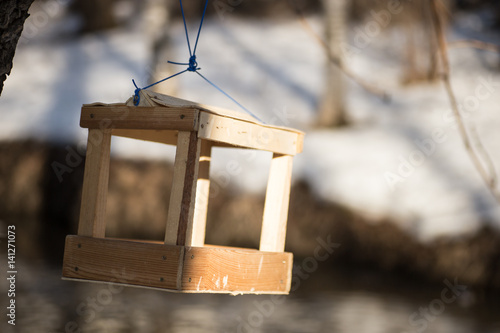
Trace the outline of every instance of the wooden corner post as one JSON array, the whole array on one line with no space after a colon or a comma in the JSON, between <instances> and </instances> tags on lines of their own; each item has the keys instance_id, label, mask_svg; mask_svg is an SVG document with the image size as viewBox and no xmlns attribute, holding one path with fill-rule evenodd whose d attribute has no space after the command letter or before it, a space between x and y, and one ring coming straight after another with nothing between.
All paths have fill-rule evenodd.
<instances>
[{"instance_id":1,"label":"wooden corner post","mask_svg":"<svg viewBox=\"0 0 500 333\"><path fill-rule=\"evenodd\" d=\"M197 136L197 132L183 131L179 131L178 135L176 155L174 165L173 182L171 190L165 237L165 244L170 245L176 245L191 246L192 243L194 210L198 175L201 141Z\"/></svg>"},{"instance_id":2,"label":"wooden corner post","mask_svg":"<svg viewBox=\"0 0 500 333\"><path fill-rule=\"evenodd\" d=\"M292 162L293 156L275 153L274 152L270 168L269 178L267 187L262 227L260 243L260 251L277 252L284 252L285 244L287 220L289 203L292 169Z\"/></svg>"},{"instance_id":3,"label":"wooden corner post","mask_svg":"<svg viewBox=\"0 0 500 333\"><path fill-rule=\"evenodd\" d=\"M105 238L105 215L107 198L109 173L111 134L111 129L89 129L88 141L85 166L84 175L84 180L82 192L82 199L78 231L78 236L86 236L100 238Z\"/></svg>"},{"instance_id":4,"label":"wooden corner post","mask_svg":"<svg viewBox=\"0 0 500 333\"><path fill-rule=\"evenodd\" d=\"M210 192L210 179L209 175L210 171L211 156L212 144L206 140L201 140L201 149L199 159L199 167L196 191L196 197L194 211L192 239L191 246L204 246L205 242L205 236L208 206Z\"/></svg>"}]
</instances>

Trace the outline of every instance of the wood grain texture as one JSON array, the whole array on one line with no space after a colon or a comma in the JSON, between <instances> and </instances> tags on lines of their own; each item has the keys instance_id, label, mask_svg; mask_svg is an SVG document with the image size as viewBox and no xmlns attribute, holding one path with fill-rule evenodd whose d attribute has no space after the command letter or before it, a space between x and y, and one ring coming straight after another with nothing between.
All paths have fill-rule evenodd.
<instances>
[{"instance_id":1,"label":"wood grain texture","mask_svg":"<svg viewBox=\"0 0 500 333\"><path fill-rule=\"evenodd\" d=\"M122 137L146 141L171 145L177 145L178 131L174 130L166 130L128 129L112 129L112 135L115 136ZM217 142L213 141L203 140L204 141L210 142L211 147L230 148L250 149L252 148L243 147L222 142Z\"/></svg>"},{"instance_id":2,"label":"wood grain texture","mask_svg":"<svg viewBox=\"0 0 500 333\"><path fill-rule=\"evenodd\" d=\"M184 176L184 185L182 193L181 210L179 221L179 226L177 236L177 245L185 245L192 246L194 211L196 196L196 191L199 168L199 161L201 146L201 140L198 139L196 132L189 132L189 140L187 156L187 161Z\"/></svg>"},{"instance_id":3,"label":"wood grain texture","mask_svg":"<svg viewBox=\"0 0 500 333\"><path fill-rule=\"evenodd\" d=\"M203 246L205 241L205 236L208 208L210 184L210 178L209 178L211 158L211 142L202 139L199 161L199 166L197 183L196 188L196 195L194 211L192 237L190 246Z\"/></svg>"},{"instance_id":4,"label":"wood grain texture","mask_svg":"<svg viewBox=\"0 0 500 333\"><path fill-rule=\"evenodd\" d=\"M149 130L113 129L112 131L112 135L122 137L140 140L159 143L167 144L172 145L176 145L177 141L178 131L172 130Z\"/></svg>"},{"instance_id":5,"label":"wood grain texture","mask_svg":"<svg viewBox=\"0 0 500 333\"><path fill-rule=\"evenodd\" d=\"M183 257L183 247L175 246L166 246L162 244L93 238L76 236L67 236L63 267L63 277L68 278L120 283L143 286L179 290L180 288L178 276L179 272L179 264Z\"/></svg>"},{"instance_id":6,"label":"wood grain texture","mask_svg":"<svg viewBox=\"0 0 500 333\"><path fill-rule=\"evenodd\" d=\"M196 188L198 175L199 158L201 142L197 137L196 132L189 132L181 131L178 135L178 142L174 166L173 182L171 191L165 238L165 244L174 245L190 245L192 240L193 220Z\"/></svg>"},{"instance_id":7,"label":"wood grain texture","mask_svg":"<svg viewBox=\"0 0 500 333\"><path fill-rule=\"evenodd\" d=\"M261 251L283 252L285 247L285 243L291 181L292 169L292 161L293 157L289 155L283 155L274 153L271 164L267 188L261 233L260 246Z\"/></svg>"},{"instance_id":8,"label":"wood grain texture","mask_svg":"<svg viewBox=\"0 0 500 333\"><path fill-rule=\"evenodd\" d=\"M83 185L78 234L82 236L99 237L103 238L105 235L105 216L109 176L110 151L111 137L111 130L89 129L89 133Z\"/></svg>"},{"instance_id":9,"label":"wood grain texture","mask_svg":"<svg viewBox=\"0 0 500 333\"><path fill-rule=\"evenodd\" d=\"M264 294L288 294L291 286L293 259L292 253L283 253L261 252L256 250L214 246L190 247L167 245L160 242L104 239L76 236L67 236L63 267L63 278L118 283L150 288L159 288L169 291L192 293Z\"/></svg>"},{"instance_id":10,"label":"wood grain texture","mask_svg":"<svg viewBox=\"0 0 500 333\"><path fill-rule=\"evenodd\" d=\"M199 138L213 141L215 146L224 146L258 149L279 153L293 155L301 152L303 148L304 132L290 128L268 125L243 119L239 119L209 110L201 110L191 107L175 107L159 106L143 96L140 101L143 106L138 107L122 104L113 104L105 105L98 103L82 106L80 125L85 128L112 128L117 135L170 144L174 143L170 134L162 133L150 134L145 131L130 132L118 130L158 130L199 131ZM158 106L145 106L151 103Z\"/></svg>"},{"instance_id":11,"label":"wood grain texture","mask_svg":"<svg viewBox=\"0 0 500 333\"><path fill-rule=\"evenodd\" d=\"M186 247L182 278L182 290L194 292L219 292L236 294L245 293L288 294L291 284L291 273L293 262L293 257L291 253L279 253L261 252L256 250L214 247Z\"/></svg>"},{"instance_id":12,"label":"wood grain texture","mask_svg":"<svg viewBox=\"0 0 500 333\"><path fill-rule=\"evenodd\" d=\"M299 131L286 130L282 128L262 125L229 118L204 112L201 111L198 132L198 136L203 139L230 144L236 146L257 149L290 155L294 155L302 151L303 142L303 133Z\"/></svg>"},{"instance_id":13,"label":"wood grain texture","mask_svg":"<svg viewBox=\"0 0 500 333\"><path fill-rule=\"evenodd\" d=\"M198 116L199 111L195 109L183 108L149 107L138 107L122 105L109 105L105 106L95 105L83 105L81 112L80 126L84 128L98 128L135 129L177 130L188 131L197 130Z\"/></svg>"}]
</instances>

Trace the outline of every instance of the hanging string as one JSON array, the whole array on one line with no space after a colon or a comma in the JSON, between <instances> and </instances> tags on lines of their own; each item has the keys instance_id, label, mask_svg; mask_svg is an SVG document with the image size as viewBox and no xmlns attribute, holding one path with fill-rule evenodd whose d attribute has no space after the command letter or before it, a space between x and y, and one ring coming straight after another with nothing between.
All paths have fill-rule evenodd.
<instances>
[{"instance_id":1,"label":"hanging string","mask_svg":"<svg viewBox=\"0 0 500 333\"><path fill-rule=\"evenodd\" d=\"M199 27L195 44L193 51L193 55L196 54L197 45L198 45L199 38L204 20L208 4L208 0L205 3L205 4ZM182 6L182 0L180 0L181 4ZM184 21L185 23L185 20ZM186 31L187 33L187 30Z\"/></svg>"},{"instance_id":2,"label":"hanging string","mask_svg":"<svg viewBox=\"0 0 500 333\"><path fill-rule=\"evenodd\" d=\"M197 71L202 68L199 68L196 58L196 52L208 5L208 0L205 3L203 12L197 34L197 35L193 50L191 47L182 0L179 0L183 22L189 54L190 55L188 63L168 61L168 63L176 65L188 66L188 68L168 77L142 88L139 88L134 80L132 80L135 87L134 97L133 102L136 107L140 101L140 91L149 88L186 72L195 72L208 83L232 101L243 110L261 122L264 123L261 119L251 112L227 93L200 73Z\"/></svg>"},{"instance_id":3,"label":"hanging string","mask_svg":"<svg viewBox=\"0 0 500 333\"><path fill-rule=\"evenodd\" d=\"M265 124L266 123L246 108L232 97L216 85L200 73L197 71L195 72L207 82L232 101L242 109L250 115L252 116L261 122Z\"/></svg>"},{"instance_id":4,"label":"hanging string","mask_svg":"<svg viewBox=\"0 0 500 333\"><path fill-rule=\"evenodd\" d=\"M181 12L182 13L183 21L186 37L187 42L188 46L188 50L189 50L190 57L192 57L190 42L189 37L186 21L184 12L183 7L183 5L182 0L179 0L180 4ZM202 19L203 17L205 13L203 13ZM206 1L208 4L208 0Z\"/></svg>"}]
</instances>

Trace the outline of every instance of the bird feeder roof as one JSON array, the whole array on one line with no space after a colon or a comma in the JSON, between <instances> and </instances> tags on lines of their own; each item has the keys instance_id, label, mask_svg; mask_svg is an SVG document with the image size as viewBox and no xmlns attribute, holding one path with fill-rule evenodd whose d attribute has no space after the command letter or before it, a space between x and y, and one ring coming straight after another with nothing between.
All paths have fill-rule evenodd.
<instances>
[{"instance_id":1,"label":"bird feeder roof","mask_svg":"<svg viewBox=\"0 0 500 333\"><path fill-rule=\"evenodd\" d=\"M256 149L289 155L294 155L302 151L304 132L291 128L264 124L257 119L244 113L201 104L146 90L139 91L140 100L138 106L134 106L132 97L125 103L108 104L98 103L83 105L81 115L80 126L86 128L112 128L113 135L176 145L178 131L196 131L199 138L210 141L216 147L235 147Z\"/></svg>"}]
</instances>

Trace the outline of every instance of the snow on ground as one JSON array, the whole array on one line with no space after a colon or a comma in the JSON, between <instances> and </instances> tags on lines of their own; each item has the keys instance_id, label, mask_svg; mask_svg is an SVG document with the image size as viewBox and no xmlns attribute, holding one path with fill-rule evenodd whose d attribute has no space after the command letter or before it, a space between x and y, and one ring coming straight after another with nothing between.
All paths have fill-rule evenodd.
<instances>
[{"instance_id":1,"label":"snow on ground","mask_svg":"<svg viewBox=\"0 0 500 333\"><path fill-rule=\"evenodd\" d=\"M346 62L358 74L391 92L391 102L384 102L350 81L347 103L353 126L334 130L316 130L312 128L323 83L322 70L325 60L322 50L297 21L245 21L227 16L223 21L216 17L206 20L197 53L202 73L268 123L297 127L307 132L304 152L296 157L294 180L306 179L322 199L338 202L369 216L373 220L391 219L423 242L442 235L458 235L474 231L485 222L500 227L500 211L472 165L458 136L444 90L440 84L400 87L400 50L404 45L400 30L387 28L386 33L373 37L366 48L356 44L356 30L351 30L349 43L356 48ZM78 126L80 108L83 103L124 101L133 94L132 77L142 86L146 85L150 55L149 42L140 28L119 29L104 33L76 38L69 33L74 22L61 12L43 25L35 14L29 19L36 30L27 30L17 51L13 71L6 83L0 102L0 140L7 140L26 137L84 144L87 132ZM496 112L500 103L500 73L494 70L500 59L494 54L464 49L450 49L453 84L469 125L475 128L498 168L500 164L500 116ZM270 154L266 153L221 149L214 152L213 177L220 185L238 186L250 191L264 191ZM195 74L187 73L161 85L176 85L181 98L236 109L234 104ZM160 145L113 138L113 155L135 158L140 157L172 160L174 150ZM465 16L458 20L449 39L472 37L498 42L499 36L482 34L472 35L467 26L472 16ZM174 61L187 61L188 55L181 24L175 24L171 29L175 53ZM321 21L314 17L309 20L321 32ZM194 23L190 27L193 34L197 28ZM234 159L240 168L234 168Z\"/></svg>"}]
</instances>

